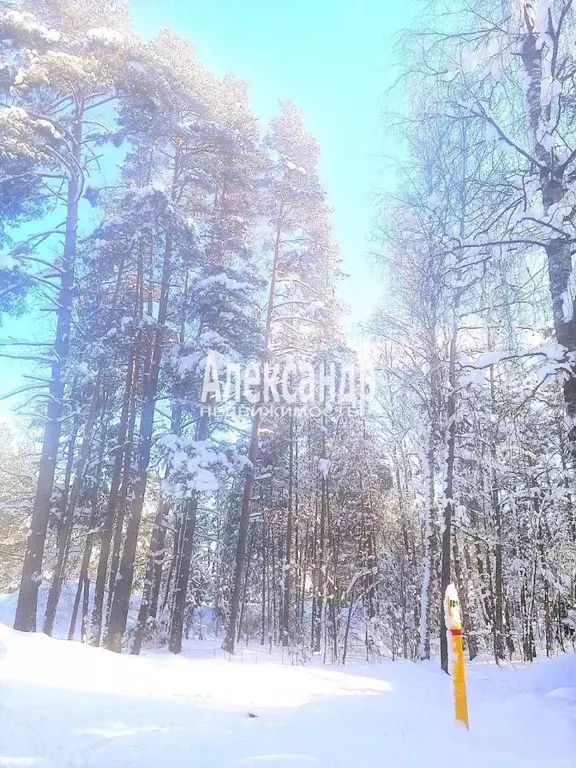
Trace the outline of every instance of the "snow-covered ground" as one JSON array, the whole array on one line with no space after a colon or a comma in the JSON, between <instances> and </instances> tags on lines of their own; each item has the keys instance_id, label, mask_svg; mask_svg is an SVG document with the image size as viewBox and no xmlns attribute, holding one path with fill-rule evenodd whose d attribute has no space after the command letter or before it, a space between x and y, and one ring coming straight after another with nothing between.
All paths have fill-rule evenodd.
<instances>
[{"instance_id":1,"label":"snow-covered ground","mask_svg":"<svg viewBox=\"0 0 576 768\"><path fill-rule=\"evenodd\" d=\"M121 656L74 642L18 633L0 623L0 766L58 768L290 768L309 766L328 768L419 768L462 764L469 768L567 768L576 766L576 657L568 656L520 669L475 665L469 669L470 733L453 722L450 680L432 665L397 662L336 668L313 666L300 667L271 660L264 652L245 654L231 662L211 645L191 644L179 658L159 651L139 657Z\"/></svg>"}]
</instances>

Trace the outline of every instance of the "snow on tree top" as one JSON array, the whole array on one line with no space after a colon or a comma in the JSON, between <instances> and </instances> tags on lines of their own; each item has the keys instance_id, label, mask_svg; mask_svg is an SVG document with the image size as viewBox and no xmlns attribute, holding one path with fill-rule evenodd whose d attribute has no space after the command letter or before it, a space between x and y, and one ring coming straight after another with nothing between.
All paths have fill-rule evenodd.
<instances>
[{"instance_id":1,"label":"snow on tree top","mask_svg":"<svg viewBox=\"0 0 576 768\"><path fill-rule=\"evenodd\" d=\"M38 23L37 19L32 13L10 9L0 15L0 21L3 21L24 32L37 35L47 42L54 43L59 42L62 36L60 32L54 29L45 27Z\"/></svg>"},{"instance_id":2,"label":"snow on tree top","mask_svg":"<svg viewBox=\"0 0 576 768\"><path fill-rule=\"evenodd\" d=\"M212 286L216 284L220 285L229 290L239 290L248 289L252 287L249 283L237 281L227 276L225 272L218 274L209 276L197 282L197 287L199 288Z\"/></svg>"},{"instance_id":3,"label":"snow on tree top","mask_svg":"<svg viewBox=\"0 0 576 768\"><path fill-rule=\"evenodd\" d=\"M89 29L86 35L89 40L100 42L106 45L117 45L123 43L125 38L123 34L110 28L102 27Z\"/></svg>"}]
</instances>

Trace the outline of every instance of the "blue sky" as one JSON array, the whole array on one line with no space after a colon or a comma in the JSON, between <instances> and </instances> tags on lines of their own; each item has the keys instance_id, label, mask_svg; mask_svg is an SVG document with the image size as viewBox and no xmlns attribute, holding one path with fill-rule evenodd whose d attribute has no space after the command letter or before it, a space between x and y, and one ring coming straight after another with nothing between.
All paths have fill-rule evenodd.
<instances>
[{"instance_id":1,"label":"blue sky","mask_svg":"<svg viewBox=\"0 0 576 768\"><path fill-rule=\"evenodd\" d=\"M322 147L321 176L334 211L333 222L335 235L340 247L343 271L347 274L340 291L352 309L346 325L349 329L367 318L383 287L366 258L373 219L371 198L376 188L388 187L394 181L383 174L385 141L380 118L384 107L383 94L394 80L392 35L409 23L410 0L225 0L132 0L136 28L142 35L153 36L161 26L169 26L192 40L203 63L218 75L232 72L249 83L254 112L266 123L275 112L280 99L291 99L303 110L308 127ZM5 320L0 336L44 338L47 324L25 318L18 321ZM0 395L22 385L21 365L2 361ZM13 401L0 401L0 412L5 412Z\"/></svg>"}]
</instances>

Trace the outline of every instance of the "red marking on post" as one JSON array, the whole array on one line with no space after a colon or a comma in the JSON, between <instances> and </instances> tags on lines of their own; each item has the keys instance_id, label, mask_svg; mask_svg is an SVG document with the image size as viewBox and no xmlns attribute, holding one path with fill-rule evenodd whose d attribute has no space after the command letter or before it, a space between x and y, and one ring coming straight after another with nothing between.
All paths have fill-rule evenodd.
<instances>
[{"instance_id":1,"label":"red marking on post","mask_svg":"<svg viewBox=\"0 0 576 768\"><path fill-rule=\"evenodd\" d=\"M463 633L462 629L450 629L450 633L454 636L462 636L463 634Z\"/></svg>"}]
</instances>

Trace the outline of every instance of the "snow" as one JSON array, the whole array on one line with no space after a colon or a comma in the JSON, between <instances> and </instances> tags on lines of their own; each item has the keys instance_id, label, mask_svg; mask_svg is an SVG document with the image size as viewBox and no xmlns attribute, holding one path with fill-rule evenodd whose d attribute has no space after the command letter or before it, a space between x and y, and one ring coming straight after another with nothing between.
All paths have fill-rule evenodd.
<instances>
[{"instance_id":1,"label":"snow","mask_svg":"<svg viewBox=\"0 0 576 768\"><path fill-rule=\"evenodd\" d=\"M543 346L530 350L529 354L541 355L551 360L559 362L566 359L567 349L563 345L557 344L548 344L550 345Z\"/></svg>"},{"instance_id":2,"label":"snow","mask_svg":"<svg viewBox=\"0 0 576 768\"><path fill-rule=\"evenodd\" d=\"M52 43L58 43L61 39L61 33L54 29L44 27L38 23L35 16L31 13L19 11L15 9L10 9L3 13L0 18L11 24L16 28L32 34L36 34L47 42Z\"/></svg>"},{"instance_id":3,"label":"snow","mask_svg":"<svg viewBox=\"0 0 576 768\"><path fill-rule=\"evenodd\" d=\"M553 363L546 363L546 364L538 368L537 372L536 372L539 383L543 383L547 380L555 378L558 371L558 366Z\"/></svg>"},{"instance_id":4,"label":"snow","mask_svg":"<svg viewBox=\"0 0 576 768\"><path fill-rule=\"evenodd\" d=\"M217 450L211 445L205 441L196 441L170 433L166 433L157 437L157 445L162 450L168 471L162 485L163 491L168 495L174 498L189 498L194 492L216 492L219 486L218 478L211 469L229 469L230 465L225 454Z\"/></svg>"},{"instance_id":5,"label":"snow","mask_svg":"<svg viewBox=\"0 0 576 768\"><path fill-rule=\"evenodd\" d=\"M214 331L210 329L206 329L198 335L198 343L202 349L210 350L215 347L224 342L225 340L221 335Z\"/></svg>"},{"instance_id":6,"label":"snow","mask_svg":"<svg viewBox=\"0 0 576 768\"><path fill-rule=\"evenodd\" d=\"M576 273L574 269L572 269L569 276L566 289L562 296L562 311L564 323L569 323L572 321L574 313L574 301L576 297Z\"/></svg>"},{"instance_id":7,"label":"snow","mask_svg":"<svg viewBox=\"0 0 576 768\"><path fill-rule=\"evenodd\" d=\"M501 138L499 133L492 123L486 122L485 127L485 138L487 142L493 141L497 141Z\"/></svg>"},{"instance_id":8,"label":"snow","mask_svg":"<svg viewBox=\"0 0 576 768\"><path fill-rule=\"evenodd\" d=\"M197 289L203 289L215 286L231 291L238 290L245 290L252 287L249 283L237 281L231 278L224 272L218 274L209 276L198 281L196 284Z\"/></svg>"},{"instance_id":9,"label":"snow","mask_svg":"<svg viewBox=\"0 0 576 768\"><path fill-rule=\"evenodd\" d=\"M157 194L166 194L165 184L157 180L150 184L140 187L136 187L131 190L136 200L143 200L148 197L153 197Z\"/></svg>"},{"instance_id":10,"label":"snow","mask_svg":"<svg viewBox=\"0 0 576 768\"><path fill-rule=\"evenodd\" d=\"M180 657L159 651L140 656L118 655L38 634L22 634L0 624L0 766L42 768L185 768L314 767L319 768L417 768L464 764L469 768L567 768L573 766L576 747L576 719L575 656L567 656L520 669L470 664L468 670L471 729L469 733L453 721L450 679L435 666L402 661L374 665L356 664L342 668L315 665L296 666L261 649L243 649L232 661L212 642L189 641Z\"/></svg>"},{"instance_id":11,"label":"snow","mask_svg":"<svg viewBox=\"0 0 576 768\"><path fill-rule=\"evenodd\" d=\"M39 119L36 121L36 125L41 128L49 132L55 140L62 140L62 135L54 126L49 120Z\"/></svg>"},{"instance_id":12,"label":"snow","mask_svg":"<svg viewBox=\"0 0 576 768\"><path fill-rule=\"evenodd\" d=\"M127 329L133 322L133 317L127 316L123 316L120 320L120 329L122 333L125 333Z\"/></svg>"},{"instance_id":13,"label":"snow","mask_svg":"<svg viewBox=\"0 0 576 768\"><path fill-rule=\"evenodd\" d=\"M6 269L11 270L19 266L18 261L8 254L0 254L0 269Z\"/></svg>"},{"instance_id":14,"label":"snow","mask_svg":"<svg viewBox=\"0 0 576 768\"><path fill-rule=\"evenodd\" d=\"M193 372L197 365L199 360L199 352L194 352L187 355L184 355L177 357L176 365L180 379L183 378L188 374Z\"/></svg>"},{"instance_id":15,"label":"snow","mask_svg":"<svg viewBox=\"0 0 576 768\"><path fill-rule=\"evenodd\" d=\"M554 148L555 144L555 139L553 135L547 132L544 132L539 142L546 151L550 151Z\"/></svg>"},{"instance_id":16,"label":"snow","mask_svg":"<svg viewBox=\"0 0 576 768\"><path fill-rule=\"evenodd\" d=\"M8 120L12 120L25 121L29 119L28 113L23 108L15 106L9 106L0 108L0 118Z\"/></svg>"},{"instance_id":17,"label":"snow","mask_svg":"<svg viewBox=\"0 0 576 768\"><path fill-rule=\"evenodd\" d=\"M113 29L101 27L103 28L94 28L87 31L87 38L92 41L103 43L105 45L118 45L123 43L124 39L124 35Z\"/></svg>"},{"instance_id":18,"label":"snow","mask_svg":"<svg viewBox=\"0 0 576 768\"><path fill-rule=\"evenodd\" d=\"M486 368L499 363L504 357L505 359L507 353L504 351L489 351L484 353L478 358L474 364L474 368L481 369Z\"/></svg>"},{"instance_id":19,"label":"snow","mask_svg":"<svg viewBox=\"0 0 576 768\"><path fill-rule=\"evenodd\" d=\"M485 381L485 369L481 368L477 369L473 367L466 375L460 376L458 380L461 387L465 387L472 384L479 386L483 385Z\"/></svg>"}]
</instances>

